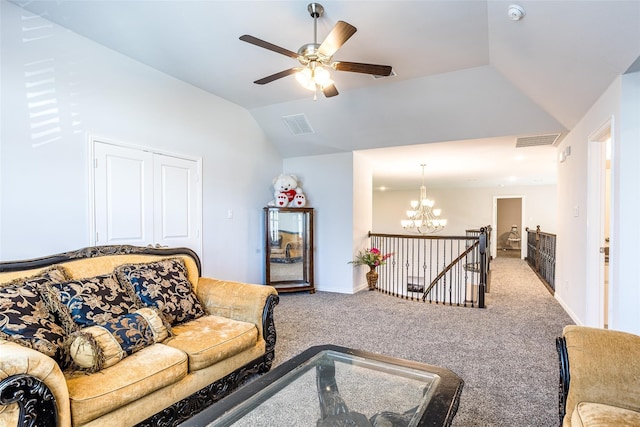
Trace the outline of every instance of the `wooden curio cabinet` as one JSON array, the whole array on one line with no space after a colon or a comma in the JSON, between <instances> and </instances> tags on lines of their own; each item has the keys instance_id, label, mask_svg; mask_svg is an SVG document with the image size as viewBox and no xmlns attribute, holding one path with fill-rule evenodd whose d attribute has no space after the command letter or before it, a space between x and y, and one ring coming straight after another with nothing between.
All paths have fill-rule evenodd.
<instances>
[{"instance_id":1,"label":"wooden curio cabinet","mask_svg":"<svg viewBox=\"0 0 640 427\"><path fill-rule=\"evenodd\" d=\"M314 281L313 240L314 229L313 208L289 208L268 207L264 209L265 233L265 278L266 285L274 286L279 292L291 292L304 291L315 292Z\"/></svg>"}]
</instances>

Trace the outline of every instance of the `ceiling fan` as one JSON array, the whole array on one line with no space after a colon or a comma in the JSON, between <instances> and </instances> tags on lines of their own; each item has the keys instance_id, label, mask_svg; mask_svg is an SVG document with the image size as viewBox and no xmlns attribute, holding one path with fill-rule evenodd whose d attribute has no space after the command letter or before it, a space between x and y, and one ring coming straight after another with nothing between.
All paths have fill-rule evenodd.
<instances>
[{"instance_id":1,"label":"ceiling fan","mask_svg":"<svg viewBox=\"0 0 640 427\"><path fill-rule=\"evenodd\" d=\"M333 61L332 57L343 44L357 31L356 27L339 20L329 34L320 45L317 41L317 19L323 15L325 9L318 3L310 3L307 8L314 21L314 42L305 44L298 49L297 53L262 40L250 35L241 35L240 40L298 60L302 66L290 68L255 81L254 83L262 85L295 73L298 81L303 87L315 91L319 89L324 93L325 97L332 97L339 94L331 77L329 70L353 72L381 76L391 76L392 66L352 62L338 61Z\"/></svg>"}]
</instances>

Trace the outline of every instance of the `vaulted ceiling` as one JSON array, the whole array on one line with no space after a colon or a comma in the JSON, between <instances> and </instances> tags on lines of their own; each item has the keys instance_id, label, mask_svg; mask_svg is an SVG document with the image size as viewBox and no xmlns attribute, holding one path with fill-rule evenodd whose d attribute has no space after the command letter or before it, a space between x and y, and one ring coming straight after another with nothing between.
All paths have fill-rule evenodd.
<instances>
[{"instance_id":1,"label":"vaulted ceiling","mask_svg":"<svg viewBox=\"0 0 640 427\"><path fill-rule=\"evenodd\" d=\"M292 51L313 40L313 21L307 10L307 1L175 1L91 0L29 1L15 0L16 4L99 43L172 76L247 108L284 157L292 157L404 146L397 158L393 151L379 150L368 152L375 165L396 164L399 170L386 175L401 188L402 176L415 182L420 172L419 164L435 156L460 162L466 154L492 146L503 147L512 156L516 137L567 133L618 75L625 73L640 56L640 1L523 0L517 3L526 11L523 20L511 20L507 12L513 1L485 0L455 1L321 1L326 12L318 20L318 43L327 35L339 19L348 22L359 29L334 56L334 60L392 65L395 76L375 79L364 74L335 71L331 74L340 95L329 99L302 88L292 75L265 85L256 85L252 81L298 65L297 60L238 40L246 33ZM300 135L292 134L282 117L303 115L313 132ZM552 147L521 150L520 154L531 155L533 162L554 163ZM527 183L542 182L555 175L553 164L527 178ZM502 165L514 163L510 156ZM378 174L377 184L386 183Z\"/></svg>"}]
</instances>

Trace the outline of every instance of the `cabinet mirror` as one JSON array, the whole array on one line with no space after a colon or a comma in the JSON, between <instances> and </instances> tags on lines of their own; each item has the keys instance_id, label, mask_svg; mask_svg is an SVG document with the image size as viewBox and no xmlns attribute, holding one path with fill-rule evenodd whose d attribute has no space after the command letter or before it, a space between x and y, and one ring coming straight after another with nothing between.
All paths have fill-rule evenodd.
<instances>
[{"instance_id":1,"label":"cabinet mirror","mask_svg":"<svg viewBox=\"0 0 640 427\"><path fill-rule=\"evenodd\" d=\"M266 207L265 212L265 224L266 284L276 287L279 292L296 291L307 291L314 292L313 269L313 208L286 208Z\"/></svg>"}]
</instances>

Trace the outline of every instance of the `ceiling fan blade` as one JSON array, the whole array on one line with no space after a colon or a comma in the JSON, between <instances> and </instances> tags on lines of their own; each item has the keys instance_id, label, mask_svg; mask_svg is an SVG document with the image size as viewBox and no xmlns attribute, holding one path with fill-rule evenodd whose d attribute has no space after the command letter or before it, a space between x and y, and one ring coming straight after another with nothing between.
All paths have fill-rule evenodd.
<instances>
[{"instance_id":1,"label":"ceiling fan blade","mask_svg":"<svg viewBox=\"0 0 640 427\"><path fill-rule=\"evenodd\" d=\"M255 84L258 84L263 85L284 77L285 77L298 71L300 69L296 68L290 68L292 69L285 70L271 75L258 80L254 81Z\"/></svg>"},{"instance_id":2,"label":"ceiling fan blade","mask_svg":"<svg viewBox=\"0 0 640 427\"><path fill-rule=\"evenodd\" d=\"M343 21L338 21L332 30L319 47L318 52L327 57L332 57L335 53L357 30L354 26Z\"/></svg>"},{"instance_id":3,"label":"ceiling fan blade","mask_svg":"<svg viewBox=\"0 0 640 427\"><path fill-rule=\"evenodd\" d=\"M367 74L383 76L389 76L392 71L392 66L382 65L361 63L351 62L344 62L340 61L332 64L332 65L336 70L341 71L354 72Z\"/></svg>"},{"instance_id":4,"label":"ceiling fan blade","mask_svg":"<svg viewBox=\"0 0 640 427\"><path fill-rule=\"evenodd\" d=\"M334 84L332 84L323 88L323 92L325 96L325 97L329 98L330 97L337 96L339 93L336 88Z\"/></svg>"},{"instance_id":5,"label":"ceiling fan blade","mask_svg":"<svg viewBox=\"0 0 640 427\"><path fill-rule=\"evenodd\" d=\"M287 49L283 48L250 35L242 35L239 39L246 42L281 54L296 59L300 56L296 53Z\"/></svg>"}]
</instances>

